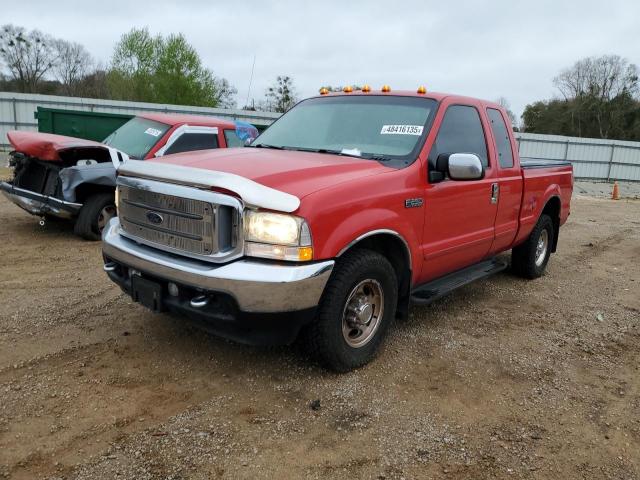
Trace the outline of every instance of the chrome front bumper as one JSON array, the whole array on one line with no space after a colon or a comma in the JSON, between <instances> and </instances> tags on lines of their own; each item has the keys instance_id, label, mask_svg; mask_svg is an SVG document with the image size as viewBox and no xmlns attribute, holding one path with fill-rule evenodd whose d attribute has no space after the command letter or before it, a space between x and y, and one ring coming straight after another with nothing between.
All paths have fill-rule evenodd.
<instances>
[{"instance_id":1,"label":"chrome front bumper","mask_svg":"<svg viewBox=\"0 0 640 480\"><path fill-rule=\"evenodd\" d=\"M57 198L44 195L24 189L16 187L9 183L5 182L0 182L0 190L8 199L21 208L34 215L42 215L46 214L64 218L71 218L78 214L83 204L64 201Z\"/></svg>"},{"instance_id":2,"label":"chrome front bumper","mask_svg":"<svg viewBox=\"0 0 640 480\"><path fill-rule=\"evenodd\" d=\"M103 230L103 253L105 257L125 266L156 277L208 291L225 293L233 297L241 311L267 313L299 311L317 306L334 265L333 260L302 264L293 264L289 265L249 259L242 259L223 265L182 257L140 244L120 235L120 224L118 218L113 218Z\"/></svg>"}]
</instances>

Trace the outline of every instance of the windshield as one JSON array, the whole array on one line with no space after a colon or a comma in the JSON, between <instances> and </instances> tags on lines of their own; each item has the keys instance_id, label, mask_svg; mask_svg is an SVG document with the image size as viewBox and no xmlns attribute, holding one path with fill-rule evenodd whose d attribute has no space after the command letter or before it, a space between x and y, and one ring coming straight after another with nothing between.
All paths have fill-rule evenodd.
<instances>
[{"instance_id":1,"label":"windshield","mask_svg":"<svg viewBox=\"0 0 640 480\"><path fill-rule=\"evenodd\" d=\"M163 136L171 126L162 123L138 117L135 117L116 130L103 141L104 144L117 149L125 153L134 159L143 159L151 149Z\"/></svg>"},{"instance_id":2,"label":"windshield","mask_svg":"<svg viewBox=\"0 0 640 480\"><path fill-rule=\"evenodd\" d=\"M427 133L429 122L436 106L436 101L432 99L411 97L354 95L314 98L301 102L283 116L258 137L251 147L279 148L315 151L382 160L387 159L409 159L413 161Z\"/></svg>"}]
</instances>

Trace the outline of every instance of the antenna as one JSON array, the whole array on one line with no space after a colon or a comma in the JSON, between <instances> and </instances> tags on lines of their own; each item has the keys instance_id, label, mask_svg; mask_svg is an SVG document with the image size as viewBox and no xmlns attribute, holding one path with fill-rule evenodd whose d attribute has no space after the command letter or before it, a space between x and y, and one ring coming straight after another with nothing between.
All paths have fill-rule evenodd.
<instances>
[{"instance_id":1,"label":"antenna","mask_svg":"<svg viewBox=\"0 0 640 480\"><path fill-rule=\"evenodd\" d=\"M246 96L245 106L248 106L248 102L250 94L251 87L254 73L255 63L256 59L256 55L254 54L253 62L251 71L250 80L248 88L247 97Z\"/></svg>"}]
</instances>

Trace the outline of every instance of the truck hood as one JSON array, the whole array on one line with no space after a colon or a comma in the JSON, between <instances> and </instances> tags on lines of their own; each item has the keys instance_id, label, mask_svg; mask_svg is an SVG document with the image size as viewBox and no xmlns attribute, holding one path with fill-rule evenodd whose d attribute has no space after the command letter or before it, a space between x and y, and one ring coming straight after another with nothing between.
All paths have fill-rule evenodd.
<instances>
[{"instance_id":1,"label":"truck hood","mask_svg":"<svg viewBox=\"0 0 640 480\"><path fill-rule=\"evenodd\" d=\"M59 152L76 148L85 148L98 147L103 150L106 147L102 143L71 137L45 133L22 131L11 131L7 133L7 137L12 146L15 151L46 161L62 161Z\"/></svg>"},{"instance_id":2,"label":"truck hood","mask_svg":"<svg viewBox=\"0 0 640 480\"><path fill-rule=\"evenodd\" d=\"M224 172L243 177L273 189L288 193L300 199L316 191L358 178L393 171L390 167L385 167L376 161L344 156L306 152L254 148L250 147L199 151L170 155L152 160L152 162L193 168L217 172Z\"/></svg>"}]
</instances>

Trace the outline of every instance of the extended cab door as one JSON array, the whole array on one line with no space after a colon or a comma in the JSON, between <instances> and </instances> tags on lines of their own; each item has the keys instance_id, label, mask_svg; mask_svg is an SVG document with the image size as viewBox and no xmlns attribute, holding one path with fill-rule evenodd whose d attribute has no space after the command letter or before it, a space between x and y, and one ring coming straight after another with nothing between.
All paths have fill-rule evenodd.
<instances>
[{"instance_id":1,"label":"extended cab door","mask_svg":"<svg viewBox=\"0 0 640 480\"><path fill-rule=\"evenodd\" d=\"M441 181L428 183L425 188L425 217L423 237L423 257L422 282L430 280L480 261L488 255L494 238L494 223L498 206L494 197L496 186L494 162L491 162L493 149L488 148L486 120L481 113L481 105L471 102L467 104L453 104L444 100L435 122L435 126L439 126L434 142L428 155L428 169L434 170L438 155L448 153L474 153L479 157L484 167L484 178L477 180L453 180L446 177Z\"/></svg>"},{"instance_id":2,"label":"extended cab door","mask_svg":"<svg viewBox=\"0 0 640 480\"><path fill-rule=\"evenodd\" d=\"M155 153L155 157L159 157L165 155L190 151L219 148L218 127L182 125L174 130L169 136L165 144Z\"/></svg>"},{"instance_id":3,"label":"extended cab door","mask_svg":"<svg viewBox=\"0 0 640 480\"><path fill-rule=\"evenodd\" d=\"M510 248L515 238L518 228L519 216L522 199L523 183L520 166L515 160L515 142L509 128L510 124L501 111L495 108L487 108L486 113L493 139L497 158L498 204L495 225L495 238L490 252L496 253Z\"/></svg>"}]
</instances>

